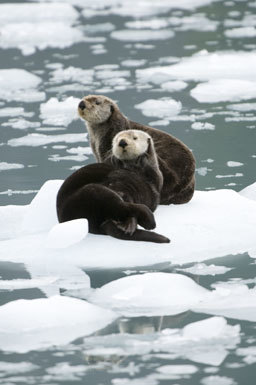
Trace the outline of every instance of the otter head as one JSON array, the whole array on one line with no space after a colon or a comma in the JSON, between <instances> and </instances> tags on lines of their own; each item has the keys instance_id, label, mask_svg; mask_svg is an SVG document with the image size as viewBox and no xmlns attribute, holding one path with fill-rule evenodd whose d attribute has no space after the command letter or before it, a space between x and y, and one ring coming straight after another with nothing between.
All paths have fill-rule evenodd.
<instances>
[{"instance_id":1,"label":"otter head","mask_svg":"<svg viewBox=\"0 0 256 385\"><path fill-rule=\"evenodd\" d=\"M118 108L114 101L102 95L88 95L81 100L78 106L78 112L81 118L92 124L100 124L108 120L114 111Z\"/></svg>"},{"instance_id":2,"label":"otter head","mask_svg":"<svg viewBox=\"0 0 256 385\"><path fill-rule=\"evenodd\" d=\"M141 156L147 153L149 149L153 145L152 138L146 133L142 131L138 130L126 130L120 132L115 136L113 140L112 147L113 156L120 160L135 160Z\"/></svg>"}]
</instances>

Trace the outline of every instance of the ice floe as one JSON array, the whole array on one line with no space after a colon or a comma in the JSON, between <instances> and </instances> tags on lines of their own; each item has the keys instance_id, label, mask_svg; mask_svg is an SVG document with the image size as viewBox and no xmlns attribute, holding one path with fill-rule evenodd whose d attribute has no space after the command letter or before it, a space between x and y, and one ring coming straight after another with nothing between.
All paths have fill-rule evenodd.
<instances>
[{"instance_id":1,"label":"ice floe","mask_svg":"<svg viewBox=\"0 0 256 385\"><path fill-rule=\"evenodd\" d=\"M223 266L218 266L213 264L209 265L207 265L203 263L199 263L192 266L193 267L178 269L181 270L183 272L187 272L196 275L211 275L213 276L223 274L233 269Z\"/></svg>"},{"instance_id":2,"label":"ice floe","mask_svg":"<svg viewBox=\"0 0 256 385\"><path fill-rule=\"evenodd\" d=\"M162 352L167 354L166 358L171 357L187 359L191 361L215 366L219 366L226 358L230 349L234 349L240 341L240 329L239 325L232 326L227 324L227 321L222 317L212 317L204 320L188 324L182 329L165 329L160 332L143 334L115 334L104 336L88 337L84 339L85 351L88 355L100 356L110 354L115 354L119 356L125 356L142 355Z\"/></svg>"},{"instance_id":3,"label":"ice floe","mask_svg":"<svg viewBox=\"0 0 256 385\"><path fill-rule=\"evenodd\" d=\"M0 307L0 350L13 351L21 353L25 353L31 350L35 350L47 348L53 346L66 344L80 337L91 334L96 331L104 327L115 319L116 315L112 311L100 308L81 300L72 298L58 296L54 296L46 299L20 300L13 301Z\"/></svg>"},{"instance_id":4,"label":"ice floe","mask_svg":"<svg viewBox=\"0 0 256 385\"><path fill-rule=\"evenodd\" d=\"M111 38L123 41L130 41L141 42L145 41L162 40L170 39L170 38L174 37L174 32L170 30L145 30L139 30L135 29L135 30L128 29L126 30L113 31L111 34Z\"/></svg>"},{"instance_id":5,"label":"ice floe","mask_svg":"<svg viewBox=\"0 0 256 385\"><path fill-rule=\"evenodd\" d=\"M227 37L232 38L249 38L256 37L256 28L252 27L253 26L250 26L246 27L236 28L228 30L227 30L224 32Z\"/></svg>"},{"instance_id":6,"label":"ice floe","mask_svg":"<svg viewBox=\"0 0 256 385\"><path fill-rule=\"evenodd\" d=\"M248 186L242 190L240 192L241 195L245 197L256 201L256 181L255 183L249 186Z\"/></svg>"},{"instance_id":7,"label":"ice floe","mask_svg":"<svg viewBox=\"0 0 256 385\"><path fill-rule=\"evenodd\" d=\"M162 88L167 91L171 92L180 91L186 88L188 84L183 81L178 81L178 80L176 81L171 81L165 82L161 84L161 88Z\"/></svg>"},{"instance_id":8,"label":"ice floe","mask_svg":"<svg viewBox=\"0 0 256 385\"><path fill-rule=\"evenodd\" d=\"M89 301L104 307L109 308L123 315L130 317L145 315L151 316L167 314L169 315L181 313L191 308L204 299L207 295L208 291L195 283L192 279L180 274L154 273L149 273L141 275L135 275L126 277L113 281L94 291L88 298Z\"/></svg>"},{"instance_id":9,"label":"ice floe","mask_svg":"<svg viewBox=\"0 0 256 385\"><path fill-rule=\"evenodd\" d=\"M29 146L36 147L46 145L48 144L61 142L70 143L84 142L85 141L87 137L87 133L77 134L69 134L49 135L34 133L33 133L22 137L18 138L11 139L7 142L9 146L15 147L22 146Z\"/></svg>"},{"instance_id":10,"label":"ice floe","mask_svg":"<svg viewBox=\"0 0 256 385\"><path fill-rule=\"evenodd\" d=\"M72 82L76 82L84 84L91 84L93 81L94 70L88 69L90 70L87 70L70 66L71 67L63 68L58 68L53 71L52 70L50 81L54 83Z\"/></svg>"},{"instance_id":11,"label":"ice floe","mask_svg":"<svg viewBox=\"0 0 256 385\"><path fill-rule=\"evenodd\" d=\"M25 70L21 69L16 69L0 69L0 99L3 99L7 101L13 101L30 102L43 101L45 98L45 92L39 92L36 88L40 85L41 81L40 77Z\"/></svg>"},{"instance_id":12,"label":"ice floe","mask_svg":"<svg viewBox=\"0 0 256 385\"><path fill-rule=\"evenodd\" d=\"M24 168L24 165L23 164L13 163L4 162L0 162L0 172L2 171L14 169L19 169Z\"/></svg>"},{"instance_id":13,"label":"ice floe","mask_svg":"<svg viewBox=\"0 0 256 385\"><path fill-rule=\"evenodd\" d=\"M82 31L72 26L79 14L70 4L63 4L59 3L51 4L18 4L4 4L0 5L0 33L1 31L0 47L5 49L10 48L17 48L21 50L24 55L29 55L34 53L38 49L42 50L49 47L60 48L68 47L75 43L84 40Z\"/></svg>"},{"instance_id":14,"label":"ice floe","mask_svg":"<svg viewBox=\"0 0 256 385\"><path fill-rule=\"evenodd\" d=\"M215 128L216 127L212 124L207 122L194 122L191 126L192 129L197 130L214 130Z\"/></svg>"},{"instance_id":15,"label":"ice floe","mask_svg":"<svg viewBox=\"0 0 256 385\"><path fill-rule=\"evenodd\" d=\"M237 101L251 99L256 97L256 81L249 80L231 79L219 79L215 80L210 80L209 82L197 85L194 89L191 90L191 96L201 103L215 103L229 101Z\"/></svg>"},{"instance_id":16,"label":"ice floe","mask_svg":"<svg viewBox=\"0 0 256 385\"><path fill-rule=\"evenodd\" d=\"M47 238L46 243L46 248L65 248L70 246L83 240L88 233L88 221L82 218L62 223L56 224L50 231Z\"/></svg>"},{"instance_id":17,"label":"ice floe","mask_svg":"<svg viewBox=\"0 0 256 385\"><path fill-rule=\"evenodd\" d=\"M140 82L150 82L152 78L160 74L166 78L165 82L172 79L200 81L205 81L217 79L229 79L252 80L256 78L256 52L230 51L219 51L212 53L210 53L204 50L190 57L182 58L179 63L167 66L161 66L144 69L137 69L136 74Z\"/></svg>"},{"instance_id":18,"label":"ice floe","mask_svg":"<svg viewBox=\"0 0 256 385\"><path fill-rule=\"evenodd\" d=\"M256 110L256 103L239 103L235 104L231 104L226 107L231 110L244 112Z\"/></svg>"},{"instance_id":19,"label":"ice floe","mask_svg":"<svg viewBox=\"0 0 256 385\"><path fill-rule=\"evenodd\" d=\"M228 167L239 167L245 165L243 163L235 161L228 161L227 164Z\"/></svg>"},{"instance_id":20,"label":"ice floe","mask_svg":"<svg viewBox=\"0 0 256 385\"><path fill-rule=\"evenodd\" d=\"M186 205L159 206L155 214L157 226L156 231L172 239L170 244L160 244L129 242L120 240L105 236L88 234L85 240L66 249L58 250L46 249L45 242L48 232L57 222L55 207L56 195L61 184L61 180L46 182L29 206L8 206L0 208L2 223L4 238L16 238L1 242L0 255L0 260L19 261L27 262L32 259L58 261L71 262L76 265L91 268L129 267L150 265L167 261L179 264L202 261L232 254L244 253L255 248L256 202L232 190L196 191L192 200ZM256 185L251 185L249 194L253 195ZM122 258L120 258L120 249L122 249ZM27 236L33 231L33 236ZM24 220L26 224L24 229Z\"/></svg>"},{"instance_id":21,"label":"ice floe","mask_svg":"<svg viewBox=\"0 0 256 385\"><path fill-rule=\"evenodd\" d=\"M182 106L181 102L177 102L176 100L170 98L166 98L164 99L150 99L143 102L139 104L135 105L135 108L142 110L142 113L146 116L150 116L162 118L167 118L177 115L181 110Z\"/></svg>"},{"instance_id":22,"label":"ice floe","mask_svg":"<svg viewBox=\"0 0 256 385\"><path fill-rule=\"evenodd\" d=\"M45 125L68 126L73 120L78 119L77 107L80 100L71 96L62 101L58 101L58 99L54 97L50 99L45 103L41 104L40 109L41 114L40 117L42 118Z\"/></svg>"}]
</instances>

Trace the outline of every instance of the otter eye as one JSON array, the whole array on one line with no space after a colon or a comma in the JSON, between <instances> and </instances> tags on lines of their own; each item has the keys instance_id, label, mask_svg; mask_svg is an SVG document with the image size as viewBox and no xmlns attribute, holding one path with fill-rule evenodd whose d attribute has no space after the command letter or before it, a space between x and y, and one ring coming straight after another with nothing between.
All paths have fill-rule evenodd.
<instances>
[{"instance_id":1,"label":"otter eye","mask_svg":"<svg viewBox=\"0 0 256 385\"><path fill-rule=\"evenodd\" d=\"M96 105L100 105L102 103L98 100L96 100L95 103Z\"/></svg>"},{"instance_id":2,"label":"otter eye","mask_svg":"<svg viewBox=\"0 0 256 385\"><path fill-rule=\"evenodd\" d=\"M137 140L137 137L133 137L134 140Z\"/></svg>"}]
</instances>

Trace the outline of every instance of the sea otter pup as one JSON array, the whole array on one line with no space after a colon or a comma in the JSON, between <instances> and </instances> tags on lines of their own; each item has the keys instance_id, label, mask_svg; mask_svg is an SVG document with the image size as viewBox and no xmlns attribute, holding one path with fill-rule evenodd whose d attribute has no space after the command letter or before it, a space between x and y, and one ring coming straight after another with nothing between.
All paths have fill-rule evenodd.
<instances>
[{"instance_id":1,"label":"sea otter pup","mask_svg":"<svg viewBox=\"0 0 256 385\"><path fill-rule=\"evenodd\" d=\"M79 116L85 120L89 134L91 146L95 156L98 162L108 163L111 158L111 147L114 136L119 132L124 130L135 129L147 132L153 139L158 159L159 166L164 178L160 202L162 204L180 204L188 202L193 196L195 185L195 160L192 153L186 145L176 138L162 131L131 121L123 115L114 101L107 97L102 95L90 95L83 98L78 105Z\"/></svg>"},{"instance_id":2,"label":"sea otter pup","mask_svg":"<svg viewBox=\"0 0 256 385\"><path fill-rule=\"evenodd\" d=\"M158 162L152 138L144 132L137 130L128 130L117 134L113 140L112 153L110 157L111 163L98 163L85 166L75 172L65 180L57 195L57 213L59 222L80 218L87 218L89 223L89 232L93 233L110 235L119 239L165 243L170 242L168 238L153 232L137 229L137 223L148 230L155 228L155 222L153 214L160 200L160 193L163 182L163 178L158 166Z\"/></svg>"}]
</instances>

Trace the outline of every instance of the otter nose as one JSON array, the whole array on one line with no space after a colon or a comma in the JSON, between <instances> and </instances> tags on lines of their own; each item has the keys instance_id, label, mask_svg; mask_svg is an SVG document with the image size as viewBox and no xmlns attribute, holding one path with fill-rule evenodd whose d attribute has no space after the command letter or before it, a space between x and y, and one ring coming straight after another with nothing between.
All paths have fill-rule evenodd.
<instances>
[{"instance_id":1,"label":"otter nose","mask_svg":"<svg viewBox=\"0 0 256 385\"><path fill-rule=\"evenodd\" d=\"M123 149L128 145L126 141L123 139L121 139L119 143L119 146L123 148Z\"/></svg>"},{"instance_id":2,"label":"otter nose","mask_svg":"<svg viewBox=\"0 0 256 385\"><path fill-rule=\"evenodd\" d=\"M84 110L86 107L86 105L84 101L82 100L79 104L79 106L78 104L79 109Z\"/></svg>"}]
</instances>

